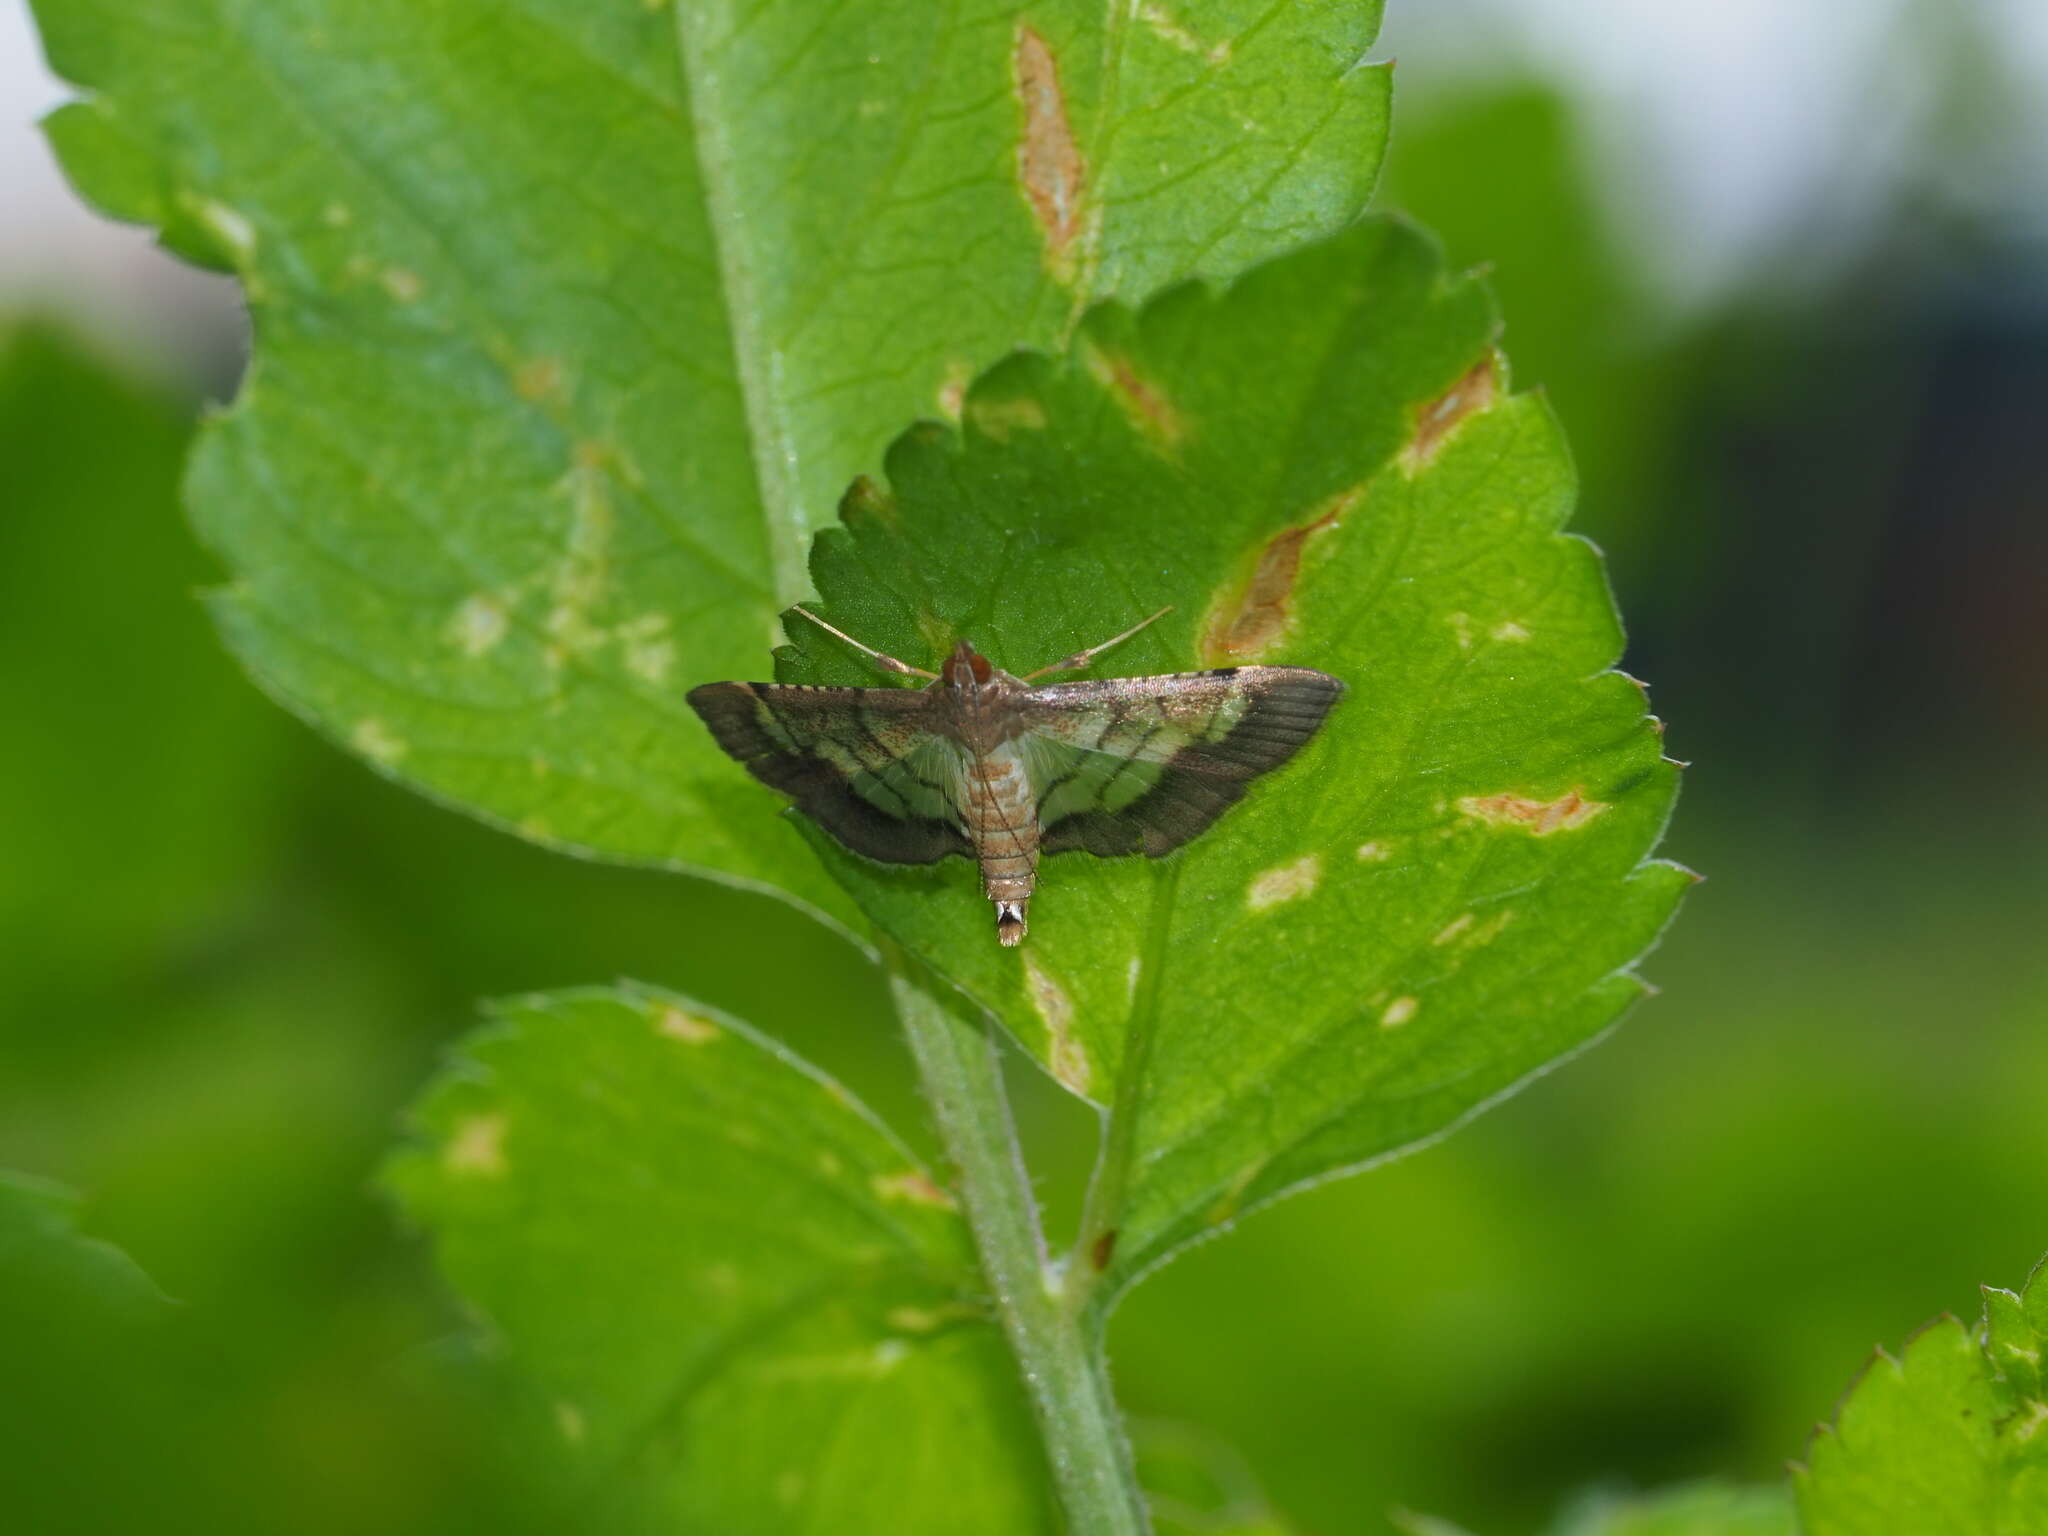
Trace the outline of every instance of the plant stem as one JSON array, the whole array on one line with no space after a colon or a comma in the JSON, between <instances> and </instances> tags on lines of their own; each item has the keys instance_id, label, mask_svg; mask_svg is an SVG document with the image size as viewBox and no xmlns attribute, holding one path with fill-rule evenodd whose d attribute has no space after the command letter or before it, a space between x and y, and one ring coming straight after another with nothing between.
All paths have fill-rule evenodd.
<instances>
[{"instance_id":1,"label":"plant stem","mask_svg":"<svg viewBox=\"0 0 2048 1536\"><path fill-rule=\"evenodd\" d=\"M1036 1203L1018 1145L990 1024L972 1018L895 945L880 941L897 1009L950 1158L958 1170L961 1192L983 1268L1041 1429L1069 1530L1076 1536L1143 1536L1150 1528L1121 1419L1111 1394L1096 1332L1064 1302L1060 1277L1048 1263Z\"/></svg>"}]
</instances>

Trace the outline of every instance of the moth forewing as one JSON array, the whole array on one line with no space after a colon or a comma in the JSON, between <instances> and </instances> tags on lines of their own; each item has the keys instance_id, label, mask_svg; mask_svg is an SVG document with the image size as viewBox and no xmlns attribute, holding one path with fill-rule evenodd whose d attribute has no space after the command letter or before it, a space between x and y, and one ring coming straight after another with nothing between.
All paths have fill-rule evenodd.
<instances>
[{"instance_id":1,"label":"moth forewing","mask_svg":"<svg viewBox=\"0 0 2048 1536\"><path fill-rule=\"evenodd\" d=\"M1288 761L1313 735L1344 689L1339 680L1308 668L1260 666L1038 686L1001 671L962 641L927 688L855 688L720 682L699 687L688 696L722 748L854 852L888 863L930 863L951 854L975 857L995 910L999 942L1012 946L1024 937L1040 852L1083 850L1102 856L1165 855L1201 833L1241 797L1252 780ZM888 657L891 670L928 675Z\"/></svg>"},{"instance_id":2,"label":"moth forewing","mask_svg":"<svg viewBox=\"0 0 2048 1536\"><path fill-rule=\"evenodd\" d=\"M702 685L687 696L721 748L763 782L789 795L797 807L852 851L883 863L921 864L972 851L959 818L959 749L930 727L933 702L928 690L831 688L733 682Z\"/></svg>"}]
</instances>

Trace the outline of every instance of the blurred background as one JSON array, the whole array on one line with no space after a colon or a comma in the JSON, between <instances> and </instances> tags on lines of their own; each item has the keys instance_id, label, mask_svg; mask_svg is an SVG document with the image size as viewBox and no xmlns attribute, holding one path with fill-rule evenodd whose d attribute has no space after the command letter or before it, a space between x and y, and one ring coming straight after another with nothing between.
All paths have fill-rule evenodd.
<instances>
[{"instance_id":1,"label":"blurred background","mask_svg":"<svg viewBox=\"0 0 2048 1536\"><path fill-rule=\"evenodd\" d=\"M1610 1041L1437 1148L1266 1212L1150 1281L1116 1320L1118 1384L1134 1412L1194 1422L1241 1448L1279 1506L1312 1532L1385 1532L1389 1506L1426 1509L1493 1536L1535 1532L1574 1491L1718 1475L1774 1480L1868 1355L1944 1309L1974 1316L1979 1281L2016 1286L2048 1242L2048 13L2036 0L1738 0L1393 0L1379 56L1398 56L1396 133L1380 201L1437 229L1457 262L1491 266L1518 384L1545 388L1569 429L1585 483L1578 527L1602 545L1673 755L1694 762L1668 852L1709 875L1646 972L1665 989ZM557 1528L424 1361L455 1327L421 1253L371 1187L403 1108L481 996L629 975L686 989L785 1036L907 1126L919 1117L880 987L853 952L761 898L551 857L424 804L314 741L237 674L192 597L215 576L178 512L175 477L196 418L232 391L244 338L233 291L85 212L63 187L31 124L64 93L45 73L20 0L0 1L0 1164L80 1188L87 1230L125 1246L182 1306L175 1335L134 1353L49 1333L0 1368L0 1491L36 1532L166 1529L367 1534ZM1054 1205L1081 1170L1086 1124L1020 1070Z\"/></svg>"}]
</instances>

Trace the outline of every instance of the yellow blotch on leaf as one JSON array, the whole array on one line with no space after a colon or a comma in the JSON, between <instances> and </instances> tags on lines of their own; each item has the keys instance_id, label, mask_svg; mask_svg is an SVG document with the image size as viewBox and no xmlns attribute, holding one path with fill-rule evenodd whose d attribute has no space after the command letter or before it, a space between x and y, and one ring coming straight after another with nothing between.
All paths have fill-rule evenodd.
<instances>
[{"instance_id":1,"label":"yellow blotch on leaf","mask_svg":"<svg viewBox=\"0 0 2048 1536\"><path fill-rule=\"evenodd\" d=\"M409 749L407 742L395 735L381 719L366 718L357 722L351 732L350 741L354 749L377 763L390 765L402 758Z\"/></svg>"},{"instance_id":2,"label":"yellow blotch on leaf","mask_svg":"<svg viewBox=\"0 0 2048 1536\"><path fill-rule=\"evenodd\" d=\"M717 1039L721 1032L715 1024L675 1006L668 1006L661 1009L656 1018L656 1030L664 1036L691 1045L703 1045Z\"/></svg>"},{"instance_id":3,"label":"yellow blotch on leaf","mask_svg":"<svg viewBox=\"0 0 2048 1536\"><path fill-rule=\"evenodd\" d=\"M1292 862L1266 870L1253 879L1247 891L1247 907L1253 911L1261 911L1311 894L1319 883L1322 864L1320 855L1310 854Z\"/></svg>"},{"instance_id":4,"label":"yellow blotch on leaf","mask_svg":"<svg viewBox=\"0 0 2048 1536\"><path fill-rule=\"evenodd\" d=\"M503 604L490 595L479 593L465 599L450 618L447 628L448 638L465 654L474 658L488 653L503 639L508 627L508 616Z\"/></svg>"},{"instance_id":5,"label":"yellow blotch on leaf","mask_svg":"<svg viewBox=\"0 0 2048 1536\"><path fill-rule=\"evenodd\" d=\"M587 1425L581 1410L572 1403L564 1400L555 1402L554 1409L557 1426L564 1439L572 1444L581 1444L586 1437Z\"/></svg>"},{"instance_id":6,"label":"yellow blotch on leaf","mask_svg":"<svg viewBox=\"0 0 2048 1536\"><path fill-rule=\"evenodd\" d=\"M466 1175L501 1176L506 1170L504 1144L507 1128L505 1116L497 1113L484 1113L468 1117L457 1125L444 1147L443 1162L449 1171Z\"/></svg>"},{"instance_id":7,"label":"yellow blotch on leaf","mask_svg":"<svg viewBox=\"0 0 2048 1536\"><path fill-rule=\"evenodd\" d=\"M1071 998L1058 981L1030 953L1025 954L1023 964L1028 992L1034 1008L1047 1028L1049 1039L1049 1067L1057 1081L1076 1095L1085 1097L1092 1078L1091 1062L1073 1033L1075 1010Z\"/></svg>"},{"instance_id":8,"label":"yellow blotch on leaf","mask_svg":"<svg viewBox=\"0 0 2048 1536\"><path fill-rule=\"evenodd\" d=\"M951 1210L955 1203L951 1195L921 1170L913 1169L894 1174L878 1175L872 1180L872 1186L878 1196L886 1201L898 1201Z\"/></svg>"},{"instance_id":9,"label":"yellow blotch on leaf","mask_svg":"<svg viewBox=\"0 0 2048 1536\"><path fill-rule=\"evenodd\" d=\"M538 402L560 394L565 372L560 362L554 358L540 357L522 363L513 373L513 382L516 393L523 399L530 402Z\"/></svg>"},{"instance_id":10,"label":"yellow blotch on leaf","mask_svg":"<svg viewBox=\"0 0 2048 1536\"><path fill-rule=\"evenodd\" d=\"M1034 397L986 398L977 396L969 399L965 408L966 420L983 435L996 442L1007 442L1016 431L1044 431L1048 419L1041 402Z\"/></svg>"}]
</instances>

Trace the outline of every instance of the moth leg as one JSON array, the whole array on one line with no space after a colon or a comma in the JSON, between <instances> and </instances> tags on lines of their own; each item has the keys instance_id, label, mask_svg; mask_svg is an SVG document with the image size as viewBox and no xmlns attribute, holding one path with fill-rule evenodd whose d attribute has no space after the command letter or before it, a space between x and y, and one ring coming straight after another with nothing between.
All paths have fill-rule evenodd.
<instances>
[{"instance_id":1,"label":"moth leg","mask_svg":"<svg viewBox=\"0 0 2048 1536\"><path fill-rule=\"evenodd\" d=\"M814 615L801 606L794 606L793 610L836 637L873 659L883 671L935 680L937 673L918 668L865 645Z\"/></svg>"},{"instance_id":2,"label":"moth leg","mask_svg":"<svg viewBox=\"0 0 2048 1536\"><path fill-rule=\"evenodd\" d=\"M1090 648L1074 653L1051 664L1024 675L1022 680L1028 682L1033 679L1055 673L1082 669L1089 665L1096 656L1138 633L1173 610L1173 605L1169 605L1115 636Z\"/></svg>"}]
</instances>

